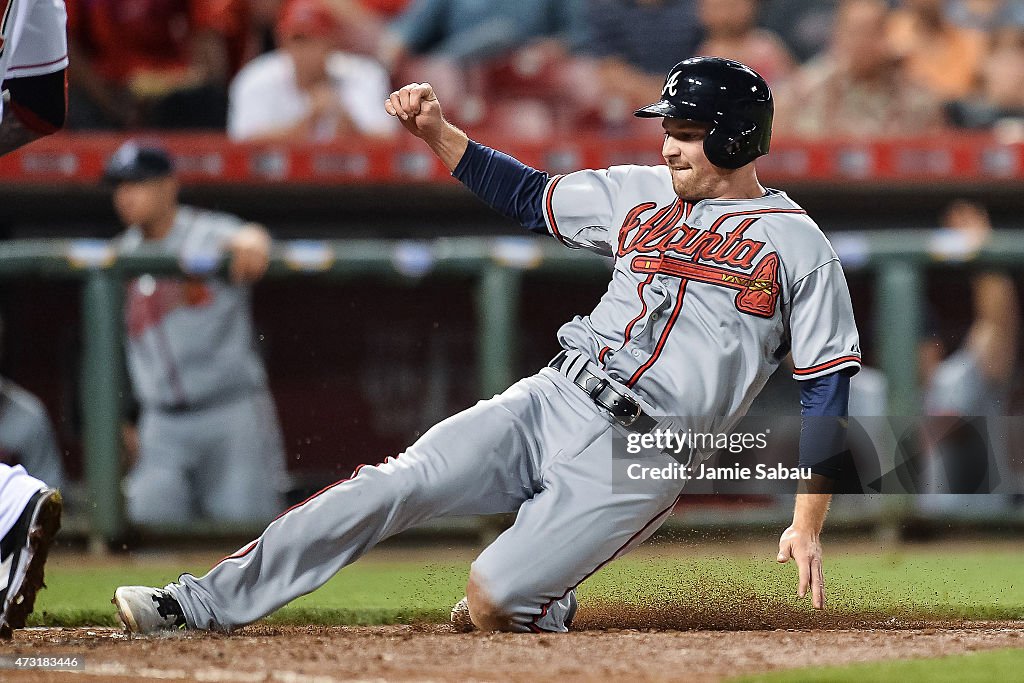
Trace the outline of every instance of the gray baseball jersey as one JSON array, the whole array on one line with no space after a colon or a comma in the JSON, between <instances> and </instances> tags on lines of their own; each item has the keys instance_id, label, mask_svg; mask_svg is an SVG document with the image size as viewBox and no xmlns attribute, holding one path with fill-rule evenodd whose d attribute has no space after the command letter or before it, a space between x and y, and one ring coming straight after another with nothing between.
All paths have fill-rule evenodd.
<instances>
[{"instance_id":1,"label":"gray baseball jersey","mask_svg":"<svg viewBox=\"0 0 1024 683\"><path fill-rule=\"evenodd\" d=\"M126 481L127 515L138 524L186 524L199 516L225 521L266 521L280 510L281 494L286 485L283 444L263 364L254 346L250 288L215 277L155 277L145 274L128 283L125 306L128 366L134 390L142 408L138 428L140 451L138 461ZM182 205L169 232L158 244L163 252L209 265L218 262L229 240L244 224L238 217ZM120 250L131 253L145 241L142 231L133 226L120 238Z\"/></svg>"},{"instance_id":2,"label":"gray baseball jersey","mask_svg":"<svg viewBox=\"0 0 1024 683\"><path fill-rule=\"evenodd\" d=\"M0 461L12 464L19 463L33 476L46 482L53 488L61 488L64 483L64 469L54 430L46 410L41 401L25 389L5 378L0 378Z\"/></svg>"},{"instance_id":3,"label":"gray baseball jersey","mask_svg":"<svg viewBox=\"0 0 1024 683\"><path fill-rule=\"evenodd\" d=\"M208 405L266 388L264 365L255 350L249 287L233 284L217 277L157 278L145 275L130 281L126 295L127 357L134 390L141 405L150 408L169 408L193 405ZM158 244L165 253L178 256L221 254L226 241L244 225L240 218L226 214L184 206L178 210L171 232ZM136 249L144 242L143 232L136 227L130 227L120 240L120 249L128 253Z\"/></svg>"},{"instance_id":4,"label":"gray baseball jersey","mask_svg":"<svg viewBox=\"0 0 1024 683\"><path fill-rule=\"evenodd\" d=\"M1001 416L1009 414L1009 383L993 381L987 377L981 361L969 347L965 345L940 362L928 384L924 399L926 414L932 415L987 416Z\"/></svg>"},{"instance_id":5,"label":"gray baseball jersey","mask_svg":"<svg viewBox=\"0 0 1024 683\"><path fill-rule=\"evenodd\" d=\"M652 480L639 491L613 488L613 437L622 428L568 377L583 365L639 399L653 416L680 416L694 428L729 429L791 347L797 364L796 377L807 378L860 366L858 339L847 287L838 260L821 232L798 206L777 190L751 200L711 200L690 204L677 200L666 168L619 167L604 171L583 171L550 180L543 197L549 232L568 246L590 249L615 260L611 284L594 311L563 326L557 335L568 356L558 371L550 367L430 429L407 450L377 466L363 468L277 518L261 536L198 578L186 573L168 588L192 627L229 630L252 621L317 588L380 541L411 526L440 516L517 512L515 523L473 562L472 575L514 631L565 631L574 608L574 588L598 569L649 537L670 514L683 483L668 479Z\"/></svg>"},{"instance_id":6,"label":"gray baseball jersey","mask_svg":"<svg viewBox=\"0 0 1024 683\"><path fill-rule=\"evenodd\" d=\"M1011 468L1009 445L1010 424L1006 417L1009 413L1010 387L1008 381L1000 382L988 378L981 358L966 344L939 363L926 388L924 396L925 414L933 416L960 416L968 418L984 417L989 419L975 425L984 430L989 450L989 482L1000 494L978 496L974 495L930 495L918 496L915 501L920 511L928 513L950 512L963 515L992 513L1010 508L1013 500L1002 493L1020 491L1020 476ZM930 490L949 490L943 467L935 466L934 459L929 462L925 472ZM964 457L964 453L952 449L944 457Z\"/></svg>"},{"instance_id":7,"label":"gray baseball jersey","mask_svg":"<svg viewBox=\"0 0 1024 683\"><path fill-rule=\"evenodd\" d=\"M855 370L860 364L859 340L846 281L838 259L824 235L801 208L780 191L770 190L759 199L683 201L674 194L667 167L622 166L599 171L581 171L551 180L545 192L546 221L549 232L569 247L587 249L614 259L613 278L607 291L590 316L576 317L557 333L563 348L583 351L646 405L652 414L683 416L692 422L682 426L705 432L728 431L743 414L788 351L792 350L796 379L808 379L841 370Z\"/></svg>"},{"instance_id":8,"label":"gray baseball jersey","mask_svg":"<svg viewBox=\"0 0 1024 683\"><path fill-rule=\"evenodd\" d=\"M984 428L995 478L990 480L1001 493L1016 490L1021 485L1009 462L1009 385L988 379L976 352L965 344L940 362L929 381L923 388L923 415L932 417L955 416L969 419L985 417ZM878 369L866 367L851 381L849 411L851 417L887 416L888 384L886 376ZM919 510L927 513L950 512L957 514L986 513L1006 507L1010 501L1002 495L985 496L945 494L941 495L922 494L913 499ZM883 456L883 462L890 462L897 447L897 437L886 420L866 419L862 424L875 449ZM925 463L923 479L924 491L949 490L943 475L935 466L935 457L930 457Z\"/></svg>"},{"instance_id":9,"label":"gray baseball jersey","mask_svg":"<svg viewBox=\"0 0 1024 683\"><path fill-rule=\"evenodd\" d=\"M976 416L995 417L1009 414L1009 386L1005 383L997 383L987 378L979 360L971 349L965 345L941 361L924 389L923 404L925 416ZM854 417L887 415L888 385L886 376L878 369L866 367L851 382L849 414Z\"/></svg>"}]
</instances>

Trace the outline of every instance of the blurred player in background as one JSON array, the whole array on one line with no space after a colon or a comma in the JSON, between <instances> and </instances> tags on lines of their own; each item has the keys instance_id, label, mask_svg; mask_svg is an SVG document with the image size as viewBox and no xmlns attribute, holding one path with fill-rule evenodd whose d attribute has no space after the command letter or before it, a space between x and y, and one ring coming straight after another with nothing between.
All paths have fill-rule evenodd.
<instances>
[{"instance_id":1,"label":"blurred player in background","mask_svg":"<svg viewBox=\"0 0 1024 683\"><path fill-rule=\"evenodd\" d=\"M20 464L32 475L46 482L53 488L62 488L64 483L64 469L53 426L42 402L34 395L8 378L0 376L0 463L11 465ZM0 317L0 360L3 356L4 321Z\"/></svg>"},{"instance_id":2,"label":"blurred player in background","mask_svg":"<svg viewBox=\"0 0 1024 683\"><path fill-rule=\"evenodd\" d=\"M64 125L66 113L66 71L68 64L66 36L66 11L62 0L9 0L3 3L3 20L0 26L0 71L4 78L0 103L0 156L58 130ZM59 528L62 503L60 494L40 480L26 473L23 467L0 464L0 638L11 638L13 629L22 628L34 605L36 592L43 586L43 569L50 545Z\"/></svg>"},{"instance_id":3,"label":"blurred player in background","mask_svg":"<svg viewBox=\"0 0 1024 683\"><path fill-rule=\"evenodd\" d=\"M186 524L199 518L221 521L266 521L281 511L284 485L284 461L282 440L263 364L254 345L250 285L262 277L268 265L271 238L263 227L229 215L178 204L179 187L169 154L162 148L127 142L110 158L105 173L106 181L114 185L114 207L127 230L118 240L122 253L149 246L188 262L217 263L224 253L231 254L231 282L209 275L180 278L143 275L128 282L125 306L128 366L135 397L142 406L138 426L139 455L126 483L127 512L131 521L147 524Z\"/></svg>"}]
</instances>

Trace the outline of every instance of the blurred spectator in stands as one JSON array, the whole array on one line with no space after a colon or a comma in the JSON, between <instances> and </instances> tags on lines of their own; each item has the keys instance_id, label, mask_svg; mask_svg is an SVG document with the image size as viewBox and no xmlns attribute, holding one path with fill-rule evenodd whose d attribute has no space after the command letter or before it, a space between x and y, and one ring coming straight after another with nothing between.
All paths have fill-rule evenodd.
<instances>
[{"instance_id":1,"label":"blurred spectator in stands","mask_svg":"<svg viewBox=\"0 0 1024 683\"><path fill-rule=\"evenodd\" d=\"M41 401L34 395L6 377L0 377L0 462L11 466L21 464L29 474L44 480L53 488L65 488L63 463L53 427L46 410ZM4 326L0 317L0 357L2 357Z\"/></svg>"},{"instance_id":2,"label":"blurred spectator in stands","mask_svg":"<svg viewBox=\"0 0 1024 683\"><path fill-rule=\"evenodd\" d=\"M987 35L981 30L961 27L952 23L945 14L945 0L903 0L900 7L891 13L887 34L896 57L903 61L903 68L913 82L931 91L943 102L963 97L973 89L986 49Z\"/></svg>"},{"instance_id":3,"label":"blurred spectator in stands","mask_svg":"<svg viewBox=\"0 0 1024 683\"><path fill-rule=\"evenodd\" d=\"M953 125L964 128L993 130L1006 142L1018 142L1024 140L1024 51L1024 28L1007 27L997 32L994 38L991 51L982 65L978 89L968 97L952 103L947 108L947 115Z\"/></svg>"},{"instance_id":4,"label":"blurred spectator in stands","mask_svg":"<svg viewBox=\"0 0 1024 683\"><path fill-rule=\"evenodd\" d=\"M773 87L788 78L796 67L794 59L781 39L772 31L756 27L758 0L699 0L699 17L706 34L705 39L696 50L698 54L724 57L744 63L754 69Z\"/></svg>"},{"instance_id":5,"label":"blurred spectator in stands","mask_svg":"<svg viewBox=\"0 0 1024 683\"><path fill-rule=\"evenodd\" d=\"M338 19L343 29L339 47L344 50L374 56L378 53L382 36L386 33L387 24L404 10L409 0L326 0L327 5Z\"/></svg>"},{"instance_id":6,"label":"blurred spectator in stands","mask_svg":"<svg viewBox=\"0 0 1024 683\"><path fill-rule=\"evenodd\" d=\"M276 29L277 20L284 0L249 0L253 38L255 44L254 57L271 51L277 48Z\"/></svg>"},{"instance_id":7,"label":"blurred spectator in stands","mask_svg":"<svg viewBox=\"0 0 1024 683\"><path fill-rule=\"evenodd\" d=\"M956 25L989 33L1001 28L1011 26L1019 27L1024 26L1024 0L949 0L946 4L946 10L949 20Z\"/></svg>"},{"instance_id":8,"label":"blurred spectator in stands","mask_svg":"<svg viewBox=\"0 0 1024 683\"><path fill-rule=\"evenodd\" d=\"M694 55L703 37L695 3L688 0L586 0L586 17L591 37L588 48L598 62L603 111L605 122L631 124L641 120L632 118L632 111L653 99L657 99L669 70L678 61Z\"/></svg>"},{"instance_id":9,"label":"blurred spectator in stands","mask_svg":"<svg viewBox=\"0 0 1024 683\"><path fill-rule=\"evenodd\" d=\"M327 142L343 136L387 136L396 130L395 119L387 115L381 104L392 90L385 70L370 58L341 52L334 49L339 30L338 21L323 0L290 0L282 9L277 29L279 49L256 58L244 67L231 84L228 124L228 132L231 139L257 142L280 141Z\"/></svg>"},{"instance_id":10,"label":"blurred spectator in stands","mask_svg":"<svg viewBox=\"0 0 1024 683\"><path fill-rule=\"evenodd\" d=\"M130 2L91 2L87 0L67 0L69 48L74 68L70 75L69 126L80 128L122 128L142 125L165 128L223 128L226 116L226 86L234 65L239 65L244 58L248 40L248 9L245 0L134 0Z\"/></svg>"},{"instance_id":11,"label":"blurred spectator in stands","mask_svg":"<svg viewBox=\"0 0 1024 683\"><path fill-rule=\"evenodd\" d=\"M445 93L459 93L460 105L445 114L463 125L498 124L510 135L536 136L550 133L555 113L547 111L548 104L572 103L571 98L596 96L596 88L579 87L579 61L572 56L586 44L582 0L414 0L390 25L380 44L379 57L397 82L429 81L442 98ZM510 116L496 118L494 110L502 97L515 99Z\"/></svg>"},{"instance_id":12,"label":"blurred spectator in stands","mask_svg":"<svg viewBox=\"0 0 1024 683\"><path fill-rule=\"evenodd\" d=\"M388 22L402 12L409 0L325 0L325 4L336 16L342 28L337 47L344 51L376 56L381 38ZM278 48L276 26L284 0L249 0L255 44L257 48L253 56L269 52Z\"/></svg>"},{"instance_id":13,"label":"blurred spectator in stands","mask_svg":"<svg viewBox=\"0 0 1024 683\"><path fill-rule=\"evenodd\" d=\"M800 68L789 85L777 98L777 131L779 135L810 138L839 137L871 138L930 134L942 129L943 119L938 101L931 93L910 81L900 67L885 39L885 32L888 8L883 0L844 0L837 12L831 46L825 54Z\"/></svg>"},{"instance_id":14,"label":"blurred spectator in stands","mask_svg":"<svg viewBox=\"0 0 1024 683\"><path fill-rule=\"evenodd\" d=\"M830 39L835 12L840 0L761 0L760 24L779 35L798 62L804 62L818 55L826 49Z\"/></svg>"}]
</instances>

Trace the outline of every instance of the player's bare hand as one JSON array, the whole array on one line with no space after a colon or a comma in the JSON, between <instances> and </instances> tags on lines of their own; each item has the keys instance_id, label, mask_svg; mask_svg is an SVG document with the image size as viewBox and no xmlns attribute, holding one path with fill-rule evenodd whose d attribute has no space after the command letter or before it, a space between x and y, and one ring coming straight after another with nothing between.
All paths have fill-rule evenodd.
<instances>
[{"instance_id":1,"label":"player's bare hand","mask_svg":"<svg viewBox=\"0 0 1024 683\"><path fill-rule=\"evenodd\" d=\"M406 129L415 136L429 140L439 135L445 123L443 118L440 104L435 93L429 83L411 83L392 93L385 103L387 113L398 118Z\"/></svg>"},{"instance_id":2,"label":"player's bare hand","mask_svg":"<svg viewBox=\"0 0 1024 683\"><path fill-rule=\"evenodd\" d=\"M248 224L236 233L230 242L231 260L230 268L232 280L237 283L250 283L259 280L265 273L269 264L270 246L271 240L265 229L255 224Z\"/></svg>"},{"instance_id":3,"label":"player's bare hand","mask_svg":"<svg viewBox=\"0 0 1024 683\"><path fill-rule=\"evenodd\" d=\"M798 567L799 581L797 594L800 599L810 592L813 608L822 609L825 605L825 588L823 574L822 549L818 535L804 530L791 526L782 533L779 544L778 563L785 563L793 559Z\"/></svg>"}]
</instances>

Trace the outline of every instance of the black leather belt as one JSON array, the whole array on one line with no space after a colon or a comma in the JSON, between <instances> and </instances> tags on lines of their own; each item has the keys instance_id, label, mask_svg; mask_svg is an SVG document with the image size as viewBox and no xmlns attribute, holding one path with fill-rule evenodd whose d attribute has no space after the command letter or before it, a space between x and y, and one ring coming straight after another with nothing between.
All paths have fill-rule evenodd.
<instances>
[{"instance_id":1,"label":"black leather belt","mask_svg":"<svg viewBox=\"0 0 1024 683\"><path fill-rule=\"evenodd\" d=\"M639 403L631 397L617 390L611 382L590 371L585 363L575 378L568 378L581 388L598 407L606 411L620 424L631 431L645 433L652 431L657 426L657 420L645 413ZM547 365L560 373L570 356L564 349Z\"/></svg>"},{"instance_id":2,"label":"black leather belt","mask_svg":"<svg viewBox=\"0 0 1024 683\"><path fill-rule=\"evenodd\" d=\"M161 405L156 408L160 412L172 414L179 414L200 411L223 406L260 393L261 388L245 387L233 391L213 396L197 402L183 402Z\"/></svg>"}]
</instances>

